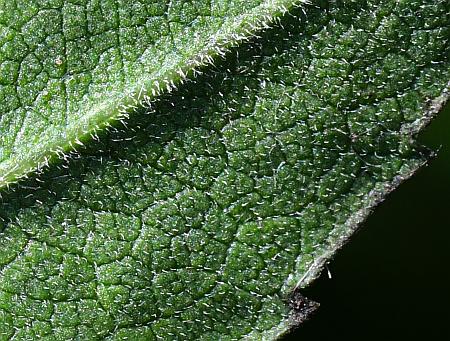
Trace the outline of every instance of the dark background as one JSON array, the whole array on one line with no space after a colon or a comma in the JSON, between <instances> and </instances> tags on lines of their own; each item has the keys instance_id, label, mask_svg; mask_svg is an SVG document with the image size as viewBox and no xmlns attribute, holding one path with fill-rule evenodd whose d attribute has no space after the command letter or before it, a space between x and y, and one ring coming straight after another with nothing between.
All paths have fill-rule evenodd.
<instances>
[{"instance_id":1,"label":"dark background","mask_svg":"<svg viewBox=\"0 0 450 341\"><path fill-rule=\"evenodd\" d=\"M328 266L332 279L324 272L314 285L302 293L321 303L321 307L313 318L284 340L384 340L388 339L409 340L450 340L450 115L450 104L445 109L419 137L421 143L438 152L437 157L391 194L385 202L381 204L360 230Z\"/></svg>"}]
</instances>

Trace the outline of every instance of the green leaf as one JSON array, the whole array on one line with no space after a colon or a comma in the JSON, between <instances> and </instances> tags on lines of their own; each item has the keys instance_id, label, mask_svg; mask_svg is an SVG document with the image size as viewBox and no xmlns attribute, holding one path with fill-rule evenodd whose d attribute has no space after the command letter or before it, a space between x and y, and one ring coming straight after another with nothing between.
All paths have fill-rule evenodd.
<instances>
[{"instance_id":1,"label":"green leaf","mask_svg":"<svg viewBox=\"0 0 450 341\"><path fill-rule=\"evenodd\" d=\"M0 258L0 335L5 339L141 339L271 339L281 335L302 321L313 307L298 292L317 277L323 265L348 238L382 198L426 161L427 152L413 141L417 133L448 99L450 7L447 1L359 1L322 1L290 11L276 26L234 50L200 76L179 87L173 94L161 94L151 108L132 115L124 128L113 129L64 162L53 164L42 176L20 182L3 194L0 215L2 224Z\"/></svg>"},{"instance_id":2,"label":"green leaf","mask_svg":"<svg viewBox=\"0 0 450 341\"><path fill-rule=\"evenodd\" d=\"M0 188L1 188L48 164L52 159L78 146L114 121L126 118L132 109L149 102L161 92L170 91L196 68L212 61L212 57L223 54L226 49L245 39L258 29L265 26L301 0L203 0L187 1L183 0L99 1L29 0L17 2L0 0Z\"/></svg>"}]
</instances>

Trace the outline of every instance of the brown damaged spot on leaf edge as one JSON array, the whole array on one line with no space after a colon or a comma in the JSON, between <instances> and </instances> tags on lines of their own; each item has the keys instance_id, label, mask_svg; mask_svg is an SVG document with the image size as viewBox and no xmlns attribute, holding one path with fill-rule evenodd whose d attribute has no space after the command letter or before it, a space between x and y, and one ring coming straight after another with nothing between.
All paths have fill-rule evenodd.
<instances>
[{"instance_id":1,"label":"brown damaged spot on leaf edge","mask_svg":"<svg viewBox=\"0 0 450 341\"><path fill-rule=\"evenodd\" d=\"M294 328L299 326L306 321L309 320L318 309L320 305L320 303L314 301L301 294L299 290L294 290L288 299L288 304L291 310L291 318L294 323Z\"/></svg>"}]
</instances>

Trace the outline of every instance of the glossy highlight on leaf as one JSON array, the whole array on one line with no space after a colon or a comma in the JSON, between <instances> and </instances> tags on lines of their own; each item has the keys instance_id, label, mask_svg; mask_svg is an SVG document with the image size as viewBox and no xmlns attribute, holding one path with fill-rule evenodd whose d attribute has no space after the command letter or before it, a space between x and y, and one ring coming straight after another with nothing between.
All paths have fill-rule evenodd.
<instances>
[{"instance_id":1,"label":"glossy highlight on leaf","mask_svg":"<svg viewBox=\"0 0 450 341\"><path fill-rule=\"evenodd\" d=\"M290 11L276 24L230 52L171 93L159 94L150 108L140 107L126 122L126 126L105 131L66 160L51 165L43 174L18 183L2 193L0 212L0 337L5 339L168 340L202 340L275 339L303 321L299 291L317 277L323 265L350 236L378 202L426 161L427 152L413 141L416 133L437 113L448 97L449 68L449 4L445 1L354 1L319 1Z\"/></svg>"}]
</instances>

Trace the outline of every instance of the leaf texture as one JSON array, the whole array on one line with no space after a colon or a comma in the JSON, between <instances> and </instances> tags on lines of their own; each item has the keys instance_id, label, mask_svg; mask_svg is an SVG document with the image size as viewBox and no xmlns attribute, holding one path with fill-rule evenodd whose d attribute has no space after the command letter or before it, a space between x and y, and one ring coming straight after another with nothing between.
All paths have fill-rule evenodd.
<instances>
[{"instance_id":1,"label":"leaf texture","mask_svg":"<svg viewBox=\"0 0 450 341\"><path fill-rule=\"evenodd\" d=\"M101 1L29 0L15 1L1 0L0 8L0 189L31 172L46 165L53 159L78 146L115 121L125 118L132 110L152 100L158 93L171 90L197 67L212 61L212 57L223 54L226 49L251 35L257 29L265 26L299 1L291 0L146 0L134 1L112 0Z\"/></svg>"},{"instance_id":2,"label":"leaf texture","mask_svg":"<svg viewBox=\"0 0 450 341\"><path fill-rule=\"evenodd\" d=\"M4 339L72 339L145 340L200 339L205 340L272 339L278 337L303 320L294 293L315 279L323 264L341 246L380 200L426 161L426 152L414 142L414 136L447 101L449 75L449 6L448 1L321 1L289 12L278 25L231 52L202 75L179 87L176 93L161 95L156 103L131 117L126 126L105 133L67 161L54 165L37 178L24 181L3 193L0 215L2 224L0 258L0 336Z\"/></svg>"}]
</instances>

